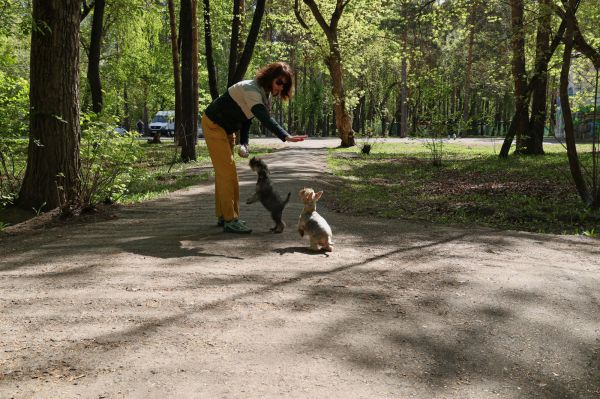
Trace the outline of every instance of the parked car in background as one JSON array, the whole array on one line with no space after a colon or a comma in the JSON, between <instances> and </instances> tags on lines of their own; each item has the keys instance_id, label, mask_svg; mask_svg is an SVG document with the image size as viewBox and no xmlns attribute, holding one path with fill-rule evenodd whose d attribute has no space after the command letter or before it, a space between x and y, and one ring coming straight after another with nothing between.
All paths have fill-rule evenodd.
<instances>
[{"instance_id":1,"label":"parked car in background","mask_svg":"<svg viewBox=\"0 0 600 399\"><path fill-rule=\"evenodd\" d=\"M158 132L162 136L173 137L175 132L175 125L174 121L175 113L174 111L158 111L152 119L149 125L152 136Z\"/></svg>"},{"instance_id":2,"label":"parked car in background","mask_svg":"<svg viewBox=\"0 0 600 399\"><path fill-rule=\"evenodd\" d=\"M158 111L152 119L149 124L150 134L152 137L155 133L159 132L161 136L174 137L175 133L175 111ZM199 123L197 131L197 137L202 138L204 137L202 128Z\"/></svg>"}]
</instances>

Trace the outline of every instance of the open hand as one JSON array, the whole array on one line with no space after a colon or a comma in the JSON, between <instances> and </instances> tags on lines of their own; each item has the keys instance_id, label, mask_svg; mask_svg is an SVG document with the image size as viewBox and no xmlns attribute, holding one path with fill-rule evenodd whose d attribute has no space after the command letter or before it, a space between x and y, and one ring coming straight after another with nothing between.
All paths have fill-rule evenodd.
<instances>
[{"instance_id":1,"label":"open hand","mask_svg":"<svg viewBox=\"0 0 600 399\"><path fill-rule=\"evenodd\" d=\"M305 135L291 135L293 136L288 136L286 139L287 142L296 142L303 141L309 136Z\"/></svg>"}]
</instances>

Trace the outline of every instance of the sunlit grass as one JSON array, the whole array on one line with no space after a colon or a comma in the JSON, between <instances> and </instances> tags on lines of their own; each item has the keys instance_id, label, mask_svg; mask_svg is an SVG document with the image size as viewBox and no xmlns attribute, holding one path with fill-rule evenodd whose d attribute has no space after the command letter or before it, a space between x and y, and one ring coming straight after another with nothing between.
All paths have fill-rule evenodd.
<instances>
[{"instance_id":1,"label":"sunlit grass","mask_svg":"<svg viewBox=\"0 0 600 399\"><path fill-rule=\"evenodd\" d=\"M197 160L185 163L179 160L181 148L170 143L154 144L143 143L144 155L136 167L135 175L128 187L127 192L116 201L122 204L128 204L156 199L174 191L194 186L207 181L213 176L212 164L204 141L199 141L196 150ZM274 151L273 147L257 146L252 146L252 156L259 156ZM246 162L245 158L239 158L236 153L235 158L238 165Z\"/></svg>"},{"instance_id":2,"label":"sunlit grass","mask_svg":"<svg viewBox=\"0 0 600 399\"><path fill-rule=\"evenodd\" d=\"M588 211L579 198L571 179L565 148L555 144L545 146L546 156L511 156L507 159L498 158L500 145L468 145L464 143L443 143L442 167L432 166L431 152L421 140L410 143L377 143L368 155L361 154L358 148L330 150L329 165L342 183L330 196L331 206L343 212L365 214L392 219L426 220L446 224L477 225L538 232L571 233L599 231L600 213ZM591 145L582 145L578 148L582 162L591 170Z\"/></svg>"}]
</instances>

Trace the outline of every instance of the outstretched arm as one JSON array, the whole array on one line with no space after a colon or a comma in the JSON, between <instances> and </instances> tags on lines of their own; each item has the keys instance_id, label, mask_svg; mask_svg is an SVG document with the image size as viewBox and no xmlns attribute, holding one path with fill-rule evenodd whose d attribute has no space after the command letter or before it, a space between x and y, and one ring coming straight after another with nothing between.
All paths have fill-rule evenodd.
<instances>
[{"instance_id":1,"label":"outstretched arm","mask_svg":"<svg viewBox=\"0 0 600 399\"><path fill-rule=\"evenodd\" d=\"M294 142L302 141L308 136L291 135L282 128L270 115L266 107L262 104L255 104L251 109L252 113L256 116L256 118L264 124L266 128L278 136L282 141Z\"/></svg>"}]
</instances>

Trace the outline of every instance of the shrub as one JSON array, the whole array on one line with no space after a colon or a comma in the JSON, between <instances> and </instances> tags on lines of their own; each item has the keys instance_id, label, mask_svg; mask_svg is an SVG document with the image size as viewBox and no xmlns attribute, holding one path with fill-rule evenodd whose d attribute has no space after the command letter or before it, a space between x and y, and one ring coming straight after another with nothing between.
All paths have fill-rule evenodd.
<instances>
[{"instance_id":1,"label":"shrub","mask_svg":"<svg viewBox=\"0 0 600 399\"><path fill-rule=\"evenodd\" d=\"M21 185L26 164L25 165L27 141L22 139L8 139L0 137L0 209L14 202Z\"/></svg>"},{"instance_id":2,"label":"shrub","mask_svg":"<svg viewBox=\"0 0 600 399\"><path fill-rule=\"evenodd\" d=\"M142 154L142 148L136 139L137 133L127 133L120 135L115 132L112 124L108 123L91 121L85 116L81 118L83 122L81 147L80 151L81 157L80 179L78 190L78 205L84 210L93 209L96 204L107 201L113 202L126 192L127 186L131 180L134 172L134 165Z\"/></svg>"},{"instance_id":3,"label":"shrub","mask_svg":"<svg viewBox=\"0 0 600 399\"><path fill-rule=\"evenodd\" d=\"M14 138L26 135L28 130L29 104L29 83L24 79L16 77L10 77L0 70L0 138Z\"/></svg>"}]
</instances>

